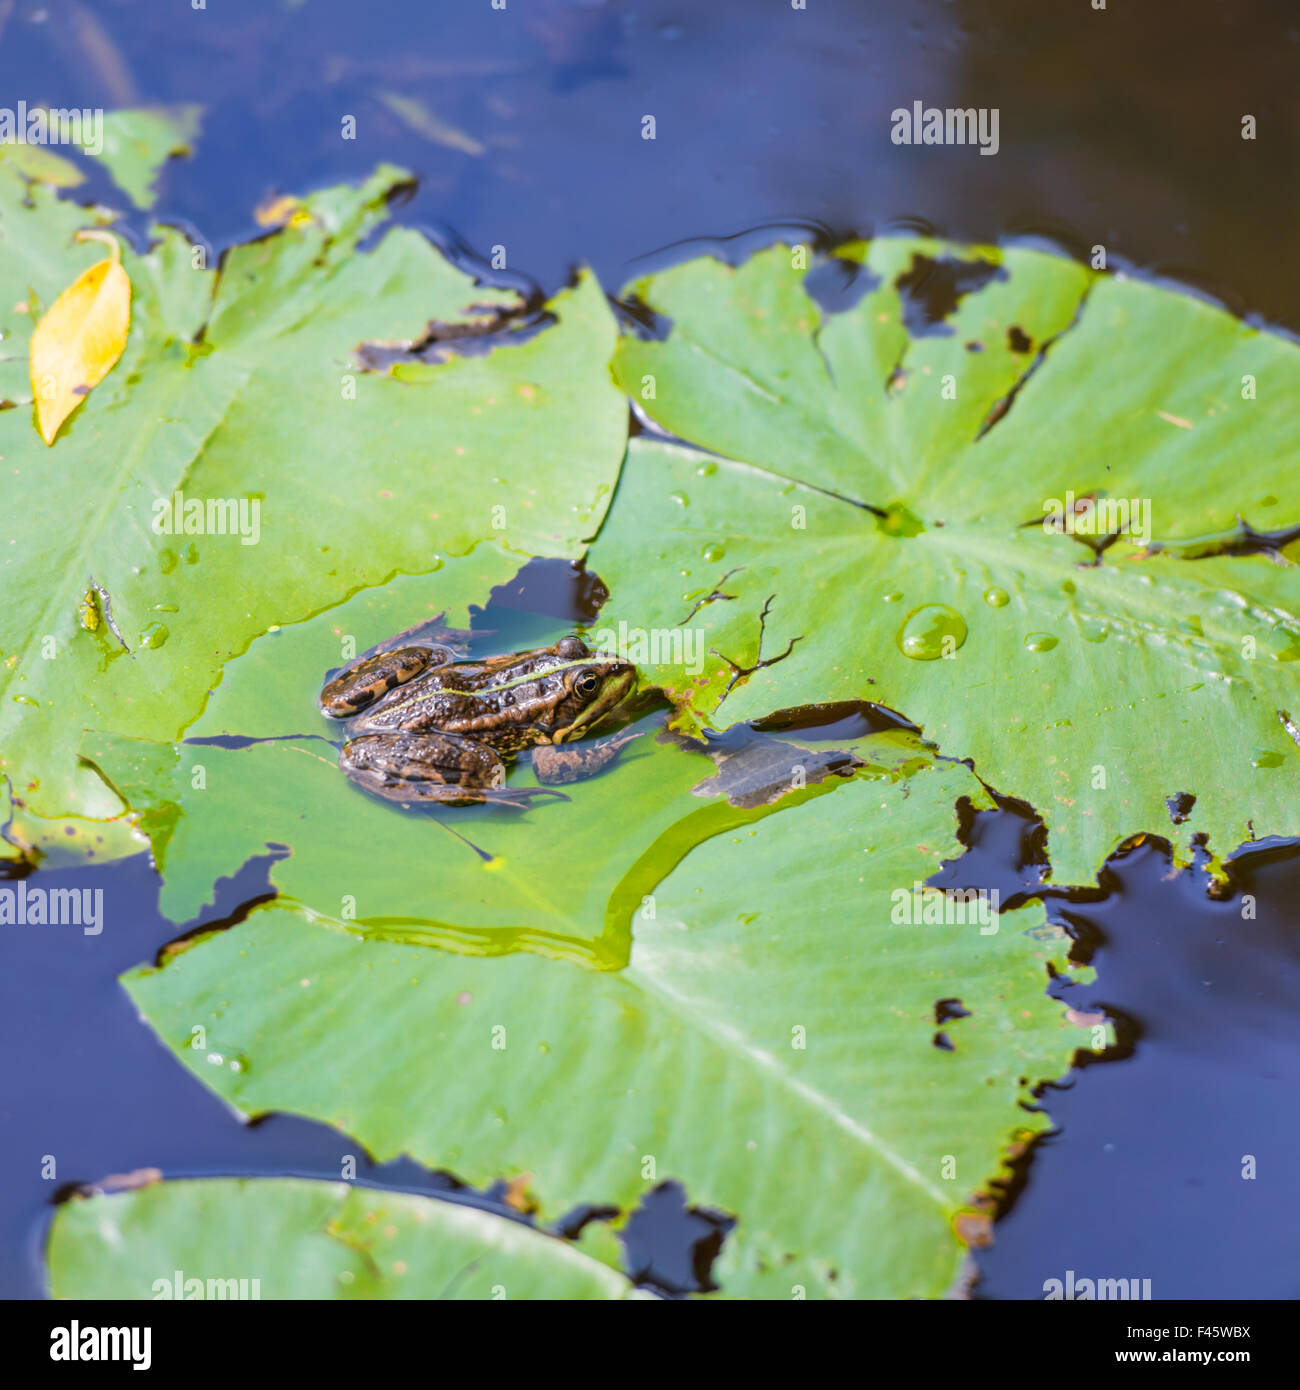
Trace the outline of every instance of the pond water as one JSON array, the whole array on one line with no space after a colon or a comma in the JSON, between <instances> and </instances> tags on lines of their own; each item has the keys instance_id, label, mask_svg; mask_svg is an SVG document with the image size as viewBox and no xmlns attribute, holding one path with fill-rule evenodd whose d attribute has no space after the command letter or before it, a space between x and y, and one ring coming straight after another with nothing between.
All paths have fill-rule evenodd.
<instances>
[{"instance_id":1,"label":"pond water","mask_svg":"<svg viewBox=\"0 0 1300 1390\"><path fill-rule=\"evenodd\" d=\"M505 276L552 290L585 261L611 290L644 271L707 248L737 258L790 225L835 238L912 227L967 241L1033 237L1202 288L1239 312L1300 329L1300 271L1296 264L1299 18L1286 0L1239 9L1205 0L1168 7L1045 7L1027 0L916 1L903 6L813 0L807 8L733 0L697 4L546 0L419 5L385 0L218 0L199 8L137 0L0 0L0 68L5 92L57 107L200 101L206 108L196 155L165 170L156 212L217 250L260 232L251 211L266 195L359 178L384 159L414 170L420 184L395 215L468 258L504 260ZM1070 1003L1116 1019L1120 1046L1043 1093L1057 1131L1034 1148L979 1266L978 1297L1035 1299L1053 1276L1150 1277L1155 1297L1296 1297L1300 1284L1288 1215L1300 1194L1300 1123L1292 1103L1300 1076L1300 847L1282 844L1251 854L1235 887L1257 895L1257 918L1243 922L1236 900L1212 901L1195 871L1171 877L1160 846L1150 841L1109 865L1094 901L1049 899L1099 973ZM137 1016L115 978L177 934L156 912L157 881L143 860L47 875L51 883L106 886L116 929L71 947L50 929L5 934L0 1032L9 1074L0 1104L0 1296L36 1296L52 1188L152 1165L172 1176L238 1174L332 1176L356 1143L324 1126L279 1116L247 1128L182 1070ZM629 1235L628 1269L668 1292L702 1288L726 1225L671 1188L648 1202ZM951 881L1011 889L1036 883L1033 829L1014 808L977 818ZM999 151L891 144L890 112L915 103L1000 109ZM524 645L591 598L579 584L501 594L481 623L509 645ZM404 1162L362 1169L362 1179L501 1207L502 1193L452 1192L450 1179ZM225 883L209 921L224 919L267 890L264 860ZM59 1155L58 1183L39 1179L43 1153ZM104 176L85 195L122 202ZM1240 139L1244 115L1257 118L1256 140ZM656 139L642 140L644 116L654 115Z\"/></svg>"}]
</instances>

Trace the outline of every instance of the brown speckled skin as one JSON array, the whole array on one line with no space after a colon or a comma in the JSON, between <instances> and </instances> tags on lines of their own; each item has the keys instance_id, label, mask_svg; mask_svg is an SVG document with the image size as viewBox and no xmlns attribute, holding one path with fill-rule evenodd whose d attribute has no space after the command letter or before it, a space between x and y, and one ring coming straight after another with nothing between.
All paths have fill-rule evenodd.
<instances>
[{"instance_id":1,"label":"brown speckled skin","mask_svg":"<svg viewBox=\"0 0 1300 1390\"><path fill-rule=\"evenodd\" d=\"M505 788L506 759L518 751L578 738L633 691L637 679L634 666L590 651L578 638L569 637L552 647L475 662L455 662L447 648L402 648L356 662L323 688L320 703L325 714L348 720L349 739L339 761L347 775L374 793L397 800L479 801L483 800L526 801L531 792Z\"/></svg>"}]
</instances>

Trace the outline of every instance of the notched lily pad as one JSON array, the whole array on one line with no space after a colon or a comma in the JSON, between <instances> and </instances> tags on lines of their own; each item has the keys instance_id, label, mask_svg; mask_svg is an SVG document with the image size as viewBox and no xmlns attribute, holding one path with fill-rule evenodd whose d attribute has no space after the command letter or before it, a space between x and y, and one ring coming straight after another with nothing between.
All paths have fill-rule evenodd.
<instances>
[{"instance_id":1,"label":"notched lily pad","mask_svg":"<svg viewBox=\"0 0 1300 1390\"><path fill-rule=\"evenodd\" d=\"M1296 833L1300 763L1281 741L1275 711L1294 706L1292 653L1300 652L1300 569L1286 561L1286 539L1298 524L1289 401L1300 392L1300 350L1198 300L1119 277L1101 277L1052 254L885 238L836 252L871 269L871 288L843 312L826 316L804 288L804 258L779 245L734 268L704 258L634 283L627 292L672 322L662 341L624 333L615 363L619 381L660 426L712 454L642 436L631 441L618 501L590 554L614 595L602 622L693 633L709 653L700 672L653 661L648 675L683 706L678 727L724 730L783 706L861 697L864 692L910 719L947 755L970 759L986 783L1028 801L1046 818L1055 880L1086 883L1128 834L1168 826L1164 800L1172 784L1198 798L1176 841L1180 863L1204 835L1218 864L1253 833ZM954 257L1000 268L938 317L949 332L908 333L905 297L909 268ZM1075 536L1077 499L1092 496L1118 523Z\"/></svg>"}]
</instances>

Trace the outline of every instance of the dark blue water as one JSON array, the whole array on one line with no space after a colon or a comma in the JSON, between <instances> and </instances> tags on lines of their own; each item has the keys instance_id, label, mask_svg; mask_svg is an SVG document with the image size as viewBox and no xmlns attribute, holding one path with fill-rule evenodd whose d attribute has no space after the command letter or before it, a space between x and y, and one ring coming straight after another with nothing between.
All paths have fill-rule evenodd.
<instances>
[{"instance_id":1,"label":"dark blue water","mask_svg":"<svg viewBox=\"0 0 1300 1390\"><path fill-rule=\"evenodd\" d=\"M1205 287L1236 309L1300 329L1300 276L1293 247L1300 197L1292 163L1300 135L1300 18L1290 0L1192 0L1179 6L914 0L905 5L827 0L709 0L709 4L458 0L422 5L383 0L209 0L205 9L153 0L0 1L0 102L80 106L199 101L207 108L195 155L164 172L156 217L183 223L215 251L258 232L251 210L263 196L361 177L384 159L416 171L420 187L397 216L484 260L502 247L508 272L552 289L586 261L612 291L632 275L709 245L737 257L782 223L821 229L826 238L912 226L971 241L1033 234ZM1300 853L1293 847L1251 857L1237 886L1258 895L1257 919L1243 922L1237 901L1213 902L1195 873L1170 879L1158 846L1147 845L1115 863L1096 902L1051 901L1100 975L1068 996L1076 1008L1104 1007L1119 1026L1117 1054L1076 1071L1042 1097L1058 1128L1025 1163L981 1267L980 1297L1036 1298L1049 1277L1150 1277L1155 1297L1295 1297L1300 1290L1300 1252L1291 1215L1300 1197L1300 1127L1293 1102L1300 1076ZM10 929L0 940L0 1046L8 1071L0 1096L0 1294L27 1297L41 1291L39 1249L56 1189L148 1165L173 1176L238 1173L336 1176L340 1154L362 1152L346 1135L283 1116L247 1128L185 1072L139 1020L115 978L176 935L155 913L156 884L144 860L58 877L106 887L114 928L95 938L64 936L56 929ZM666 1292L705 1288L726 1219L689 1210L690 1194L671 1189L650 1201L629 1234L628 1269ZM890 144L890 111L913 103L1000 108L1000 152ZM1009 812L976 821L970 855L952 872L973 883L1034 884L1024 820ZM501 1192L469 1193L406 1162L368 1169L360 1178L500 1207ZM418 99L441 123L434 141L402 124L382 94ZM225 886L217 916L265 890L264 864ZM498 632L527 634L527 603L493 613ZM78 196L123 201L101 173ZM1256 117L1257 139L1240 139L1242 115ZM57 1157L57 1177L41 1179L45 1154ZM656 140L641 139L644 116L655 116Z\"/></svg>"}]
</instances>

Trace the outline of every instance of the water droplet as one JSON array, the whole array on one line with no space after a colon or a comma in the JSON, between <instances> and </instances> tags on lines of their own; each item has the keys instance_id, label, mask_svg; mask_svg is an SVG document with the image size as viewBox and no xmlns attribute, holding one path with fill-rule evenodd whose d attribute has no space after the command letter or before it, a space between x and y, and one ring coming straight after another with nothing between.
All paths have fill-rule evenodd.
<instances>
[{"instance_id":1,"label":"water droplet","mask_svg":"<svg viewBox=\"0 0 1300 1390\"><path fill-rule=\"evenodd\" d=\"M154 604L151 611L171 613L175 613L179 611L178 606L173 604Z\"/></svg>"},{"instance_id":2,"label":"water droplet","mask_svg":"<svg viewBox=\"0 0 1300 1390\"><path fill-rule=\"evenodd\" d=\"M696 472L698 476L705 477L713 475L716 471L717 466L715 462L711 461L706 461L697 467Z\"/></svg>"},{"instance_id":3,"label":"water droplet","mask_svg":"<svg viewBox=\"0 0 1300 1390\"><path fill-rule=\"evenodd\" d=\"M549 1054L551 1050L548 1042L540 1041L537 1048L538 1052L543 1055Z\"/></svg>"},{"instance_id":4,"label":"water droplet","mask_svg":"<svg viewBox=\"0 0 1300 1390\"><path fill-rule=\"evenodd\" d=\"M941 604L926 604L911 611L898 631L896 641L901 653L914 660L936 660L961 647L967 637L967 627L961 615L949 606Z\"/></svg>"},{"instance_id":5,"label":"water droplet","mask_svg":"<svg viewBox=\"0 0 1300 1390\"><path fill-rule=\"evenodd\" d=\"M1024 638L1024 645L1030 652L1049 652L1058 645L1059 639L1053 635L1045 633L1031 633Z\"/></svg>"},{"instance_id":6,"label":"water droplet","mask_svg":"<svg viewBox=\"0 0 1300 1390\"><path fill-rule=\"evenodd\" d=\"M164 574L172 573L178 562L178 557L175 551L169 548L163 548L159 553L158 559L160 571Z\"/></svg>"},{"instance_id":7,"label":"water droplet","mask_svg":"<svg viewBox=\"0 0 1300 1390\"><path fill-rule=\"evenodd\" d=\"M889 603L900 601L903 596L901 591L892 591L884 595L884 602Z\"/></svg>"},{"instance_id":8,"label":"water droplet","mask_svg":"<svg viewBox=\"0 0 1300 1390\"><path fill-rule=\"evenodd\" d=\"M1005 590L995 586L987 589L983 596L986 603L995 608L1005 607L1009 601L1009 597Z\"/></svg>"},{"instance_id":9,"label":"water droplet","mask_svg":"<svg viewBox=\"0 0 1300 1390\"><path fill-rule=\"evenodd\" d=\"M701 557L706 561L712 563L716 563L725 557L725 547L720 543L709 543L701 550Z\"/></svg>"},{"instance_id":10,"label":"water droplet","mask_svg":"<svg viewBox=\"0 0 1300 1390\"><path fill-rule=\"evenodd\" d=\"M32 707L39 708L39 701L35 698L26 694L19 694L13 697L13 702Z\"/></svg>"},{"instance_id":11,"label":"water droplet","mask_svg":"<svg viewBox=\"0 0 1300 1390\"><path fill-rule=\"evenodd\" d=\"M1281 650L1274 653L1274 660L1285 663L1300 660L1300 642L1295 642Z\"/></svg>"},{"instance_id":12,"label":"water droplet","mask_svg":"<svg viewBox=\"0 0 1300 1390\"><path fill-rule=\"evenodd\" d=\"M1062 582L1062 592L1068 595L1073 595L1076 591L1076 585L1073 580L1068 578Z\"/></svg>"},{"instance_id":13,"label":"water droplet","mask_svg":"<svg viewBox=\"0 0 1300 1390\"><path fill-rule=\"evenodd\" d=\"M1094 643L1105 641L1109 634L1109 630L1103 621L1094 617L1085 616L1080 622L1080 634L1084 640Z\"/></svg>"},{"instance_id":14,"label":"water droplet","mask_svg":"<svg viewBox=\"0 0 1300 1390\"><path fill-rule=\"evenodd\" d=\"M1281 766L1284 761L1284 756L1274 750L1256 747L1253 751L1252 758L1252 766L1258 769L1269 769Z\"/></svg>"},{"instance_id":15,"label":"water droplet","mask_svg":"<svg viewBox=\"0 0 1300 1390\"><path fill-rule=\"evenodd\" d=\"M689 505L689 500L686 495L680 492L674 492L669 494L670 500L674 501L680 506L685 507Z\"/></svg>"},{"instance_id":16,"label":"water droplet","mask_svg":"<svg viewBox=\"0 0 1300 1390\"><path fill-rule=\"evenodd\" d=\"M150 624L140 635L140 646L147 649L154 649L162 647L166 642L169 636L169 629L161 621Z\"/></svg>"}]
</instances>

